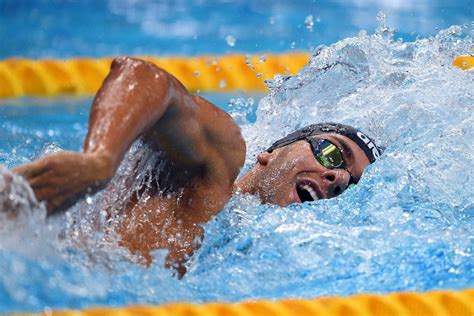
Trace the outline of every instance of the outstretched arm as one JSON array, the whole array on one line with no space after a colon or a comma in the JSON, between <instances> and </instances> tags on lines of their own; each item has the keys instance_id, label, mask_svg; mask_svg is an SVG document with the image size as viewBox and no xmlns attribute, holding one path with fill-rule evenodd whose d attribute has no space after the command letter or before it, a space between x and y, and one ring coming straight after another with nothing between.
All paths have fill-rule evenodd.
<instances>
[{"instance_id":1,"label":"outstretched arm","mask_svg":"<svg viewBox=\"0 0 474 316\"><path fill-rule=\"evenodd\" d=\"M93 102L90 115L88 134L85 141L83 153L62 152L14 169L25 177L30 183L38 199L46 201L50 213L60 210L72 203L89 191L95 191L111 178L131 144L140 136L146 134L148 138L155 138L155 142L164 150L173 162L187 168L200 166L232 182L236 177L243 162L245 151L245 146L238 127L226 113L209 103L190 94L178 80L163 70L145 61L129 58L118 58L113 61L110 73L104 81Z\"/></svg>"}]
</instances>

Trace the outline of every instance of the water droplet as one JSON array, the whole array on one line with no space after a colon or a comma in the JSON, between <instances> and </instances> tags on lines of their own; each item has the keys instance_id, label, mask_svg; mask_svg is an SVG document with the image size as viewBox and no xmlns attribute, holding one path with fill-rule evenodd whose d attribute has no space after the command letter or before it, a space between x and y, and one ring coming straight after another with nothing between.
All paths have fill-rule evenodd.
<instances>
[{"instance_id":1,"label":"water droplet","mask_svg":"<svg viewBox=\"0 0 474 316\"><path fill-rule=\"evenodd\" d=\"M367 35L367 31L365 30L360 30L358 34L358 37L366 37Z\"/></svg>"},{"instance_id":2,"label":"water droplet","mask_svg":"<svg viewBox=\"0 0 474 316\"><path fill-rule=\"evenodd\" d=\"M45 306L43 310L45 316L52 316L53 314L53 309L52 311L51 307L47 306Z\"/></svg>"},{"instance_id":3,"label":"water droplet","mask_svg":"<svg viewBox=\"0 0 474 316\"><path fill-rule=\"evenodd\" d=\"M380 22L385 22L386 18L386 15L381 11L379 11L377 15L377 20Z\"/></svg>"},{"instance_id":4,"label":"water droplet","mask_svg":"<svg viewBox=\"0 0 474 316\"><path fill-rule=\"evenodd\" d=\"M262 77L262 73L260 71L256 76L257 78L261 78Z\"/></svg>"},{"instance_id":5,"label":"water droplet","mask_svg":"<svg viewBox=\"0 0 474 316\"><path fill-rule=\"evenodd\" d=\"M290 46L292 49L295 48L296 43L293 41Z\"/></svg>"},{"instance_id":6,"label":"water droplet","mask_svg":"<svg viewBox=\"0 0 474 316\"><path fill-rule=\"evenodd\" d=\"M54 136L54 134L55 134L53 130L49 129L51 130L48 130L48 136Z\"/></svg>"},{"instance_id":7,"label":"water droplet","mask_svg":"<svg viewBox=\"0 0 474 316\"><path fill-rule=\"evenodd\" d=\"M219 87L222 88L226 87L226 81L225 80L221 80L219 83Z\"/></svg>"},{"instance_id":8,"label":"water droplet","mask_svg":"<svg viewBox=\"0 0 474 316\"><path fill-rule=\"evenodd\" d=\"M262 62L266 62L266 58L263 54L261 57L260 55L260 61Z\"/></svg>"},{"instance_id":9,"label":"water droplet","mask_svg":"<svg viewBox=\"0 0 474 316\"><path fill-rule=\"evenodd\" d=\"M313 17L312 15L308 15L305 20L304 22L306 27L309 31L310 33L311 31L312 33L314 24Z\"/></svg>"},{"instance_id":10,"label":"water droplet","mask_svg":"<svg viewBox=\"0 0 474 316\"><path fill-rule=\"evenodd\" d=\"M227 35L225 39L227 43L230 47L234 47L236 42L235 36L234 38L232 35Z\"/></svg>"},{"instance_id":11,"label":"water droplet","mask_svg":"<svg viewBox=\"0 0 474 316\"><path fill-rule=\"evenodd\" d=\"M89 205L93 204L92 203L92 198L89 196L87 196L86 199L86 203Z\"/></svg>"},{"instance_id":12,"label":"water droplet","mask_svg":"<svg viewBox=\"0 0 474 316\"><path fill-rule=\"evenodd\" d=\"M128 85L128 90L130 91L134 89L137 84L138 83L132 83Z\"/></svg>"},{"instance_id":13,"label":"water droplet","mask_svg":"<svg viewBox=\"0 0 474 316\"><path fill-rule=\"evenodd\" d=\"M275 24L275 17L271 16L269 19L269 23L272 25Z\"/></svg>"},{"instance_id":14,"label":"water droplet","mask_svg":"<svg viewBox=\"0 0 474 316\"><path fill-rule=\"evenodd\" d=\"M249 66L251 65L251 59L250 55L246 55L246 65Z\"/></svg>"},{"instance_id":15,"label":"water droplet","mask_svg":"<svg viewBox=\"0 0 474 316\"><path fill-rule=\"evenodd\" d=\"M78 123L74 123L73 125L73 129L77 130L81 130L81 125Z\"/></svg>"},{"instance_id":16,"label":"water droplet","mask_svg":"<svg viewBox=\"0 0 474 316\"><path fill-rule=\"evenodd\" d=\"M195 71L194 74L197 78L200 74L200 72L199 71Z\"/></svg>"}]
</instances>

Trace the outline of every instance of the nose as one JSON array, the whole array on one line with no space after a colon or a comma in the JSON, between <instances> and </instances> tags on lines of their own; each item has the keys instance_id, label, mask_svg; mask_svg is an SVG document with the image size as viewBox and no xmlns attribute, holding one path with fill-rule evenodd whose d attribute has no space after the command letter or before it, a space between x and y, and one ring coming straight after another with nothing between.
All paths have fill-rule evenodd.
<instances>
[{"instance_id":1,"label":"nose","mask_svg":"<svg viewBox=\"0 0 474 316\"><path fill-rule=\"evenodd\" d=\"M339 169L329 169L324 172L322 176L325 180L327 186L326 191L329 199L330 198L337 196L344 192L347 187L348 183L348 179L346 179L344 171Z\"/></svg>"}]
</instances>

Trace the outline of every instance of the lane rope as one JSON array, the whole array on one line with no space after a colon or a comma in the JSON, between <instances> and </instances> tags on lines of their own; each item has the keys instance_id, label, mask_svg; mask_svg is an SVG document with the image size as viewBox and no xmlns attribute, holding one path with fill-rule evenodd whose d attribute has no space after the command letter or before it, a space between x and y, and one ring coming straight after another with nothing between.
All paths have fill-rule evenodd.
<instances>
[{"instance_id":1,"label":"lane rope","mask_svg":"<svg viewBox=\"0 0 474 316\"><path fill-rule=\"evenodd\" d=\"M361 294L350 297L325 297L312 300L296 299L286 299L277 301L261 300L237 303L219 303L197 304L181 303L167 304L160 306L130 306L122 308L99 307L80 310L59 310L47 311L52 316L110 316L115 315L130 316L134 315L147 316L231 316L314 316L318 315L331 316L377 316L381 315L394 316L423 316L474 316L474 288L458 291L436 291L423 293L409 292L402 292L384 295ZM45 315L43 314L21 314L25 315Z\"/></svg>"},{"instance_id":2,"label":"lane rope","mask_svg":"<svg viewBox=\"0 0 474 316\"><path fill-rule=\"evenodd\" d=\"M306 53L291 53L287 54L268 54L263 56L235 55L184 57L139 57L151 62L173 74L192 92L210 92L221 91L225 92L239 90L247 92L262 92L266 91L264 80L278 74L295 74L308 62L310 54ZM41 97L49 97L63 95L88 96L94 95L110 69L112 58L100 58L96 59L78 58L63 60L42 59L38 60L14 58L0 61L0 98L11 98L28 96Z\"/></svg>"},{"instance_id":3,"label":"lane rope","mask_svg":"<svg viewBox=\"0 0 474 316\"><path fill-rule=\"evenodd\" d=\"M212 92L221 91L225 92L240 90L246 92L267 92L264 79L273 78L275 74L295 74L308 62L310 55L306 53L290 53L286 54L272 54L261 56L235 55L185 57L140 57L153 63L173 74L192 92ZM84 96L91 96L95 94L109 70L112 59L108 58L90 59L86 58L77 58L65 60L42 59L38 60L15 58L0 61L0 98L33 97L50 97L63 95ZM453 65L464 70L474 67L474 56L459 56L453 61Z\"/></svg>"}]
</instances>

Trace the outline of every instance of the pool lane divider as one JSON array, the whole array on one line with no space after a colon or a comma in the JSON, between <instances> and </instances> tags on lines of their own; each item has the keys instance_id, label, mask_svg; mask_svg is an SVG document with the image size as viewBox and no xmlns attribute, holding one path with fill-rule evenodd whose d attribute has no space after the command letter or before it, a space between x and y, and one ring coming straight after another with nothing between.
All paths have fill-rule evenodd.
<instances>
[{"instance_id":1,"label":"pool lane divider","mask_svg":"<svg viewBox=\"0 0 474 316\"><path fill-rule=\"evenodd\" d=\"M390 316L470 316L474 315L474 288L458 291L436 291L423 293L411 292L402 292L383 295L361 294L350 297L324 297L312 300L298 299L285 299L276 301L260 300L236 303L210 303L206 304L184 303L176 303L157 306L131 306L120 308L103 307L88 308L81 310L52 310L48 308L44 313L30 314L16 314L22 315L83 316L110 316L114 315L129 316L224 316L334 316L379 316L383 315Z\"/></svg>"},{"instance_id":2,"label":"pool lane divider","mask_svg":"<svg viewBox=\"0 0 474 316\"><path fill-rule=\"evenodd\" d=\"M295 52L283 54L267 54L262 56L238 55L205 56L189 57L139 57L151 62L173 74L192 92L226 92L239 90L246 92L267 92L264 80L268 78L273 78L275 74L296 74L308 61L311 54L303 52ZM95 94L110 69L112 58L77 58L64 60L42 59L37 60L17 58L12 58L0 61L0 98L34 97L75 96L91 96ZM468 69L474 67L474 56L460 56L453 61L453 65L463 69Z\"/></svg>"},{"instance_id":3,"label":"pool lane divider","mask_svg":"<svg viewBox=\"0 0 474 316\"><path fill-rule=\"evenodd\" d=\"M268 78L273 78L275 74L296 74L308 61L311 54L303 52L282 54L267 54L258 56L242 55L201 56L193 57L153 57L141 56L137 57L147 60L168 71L176 77L192 92L226 92L239 90L247 92L266 92L266 87L263 81ZM91 96L95 94L109 71L112 58L99 58L95 59L83 58L77 58L65 60L41 59L37 60L16 58L0 61L0 98L31 97L47 97L72 95L77 96Z\"/></svg>"}]
</instances>

